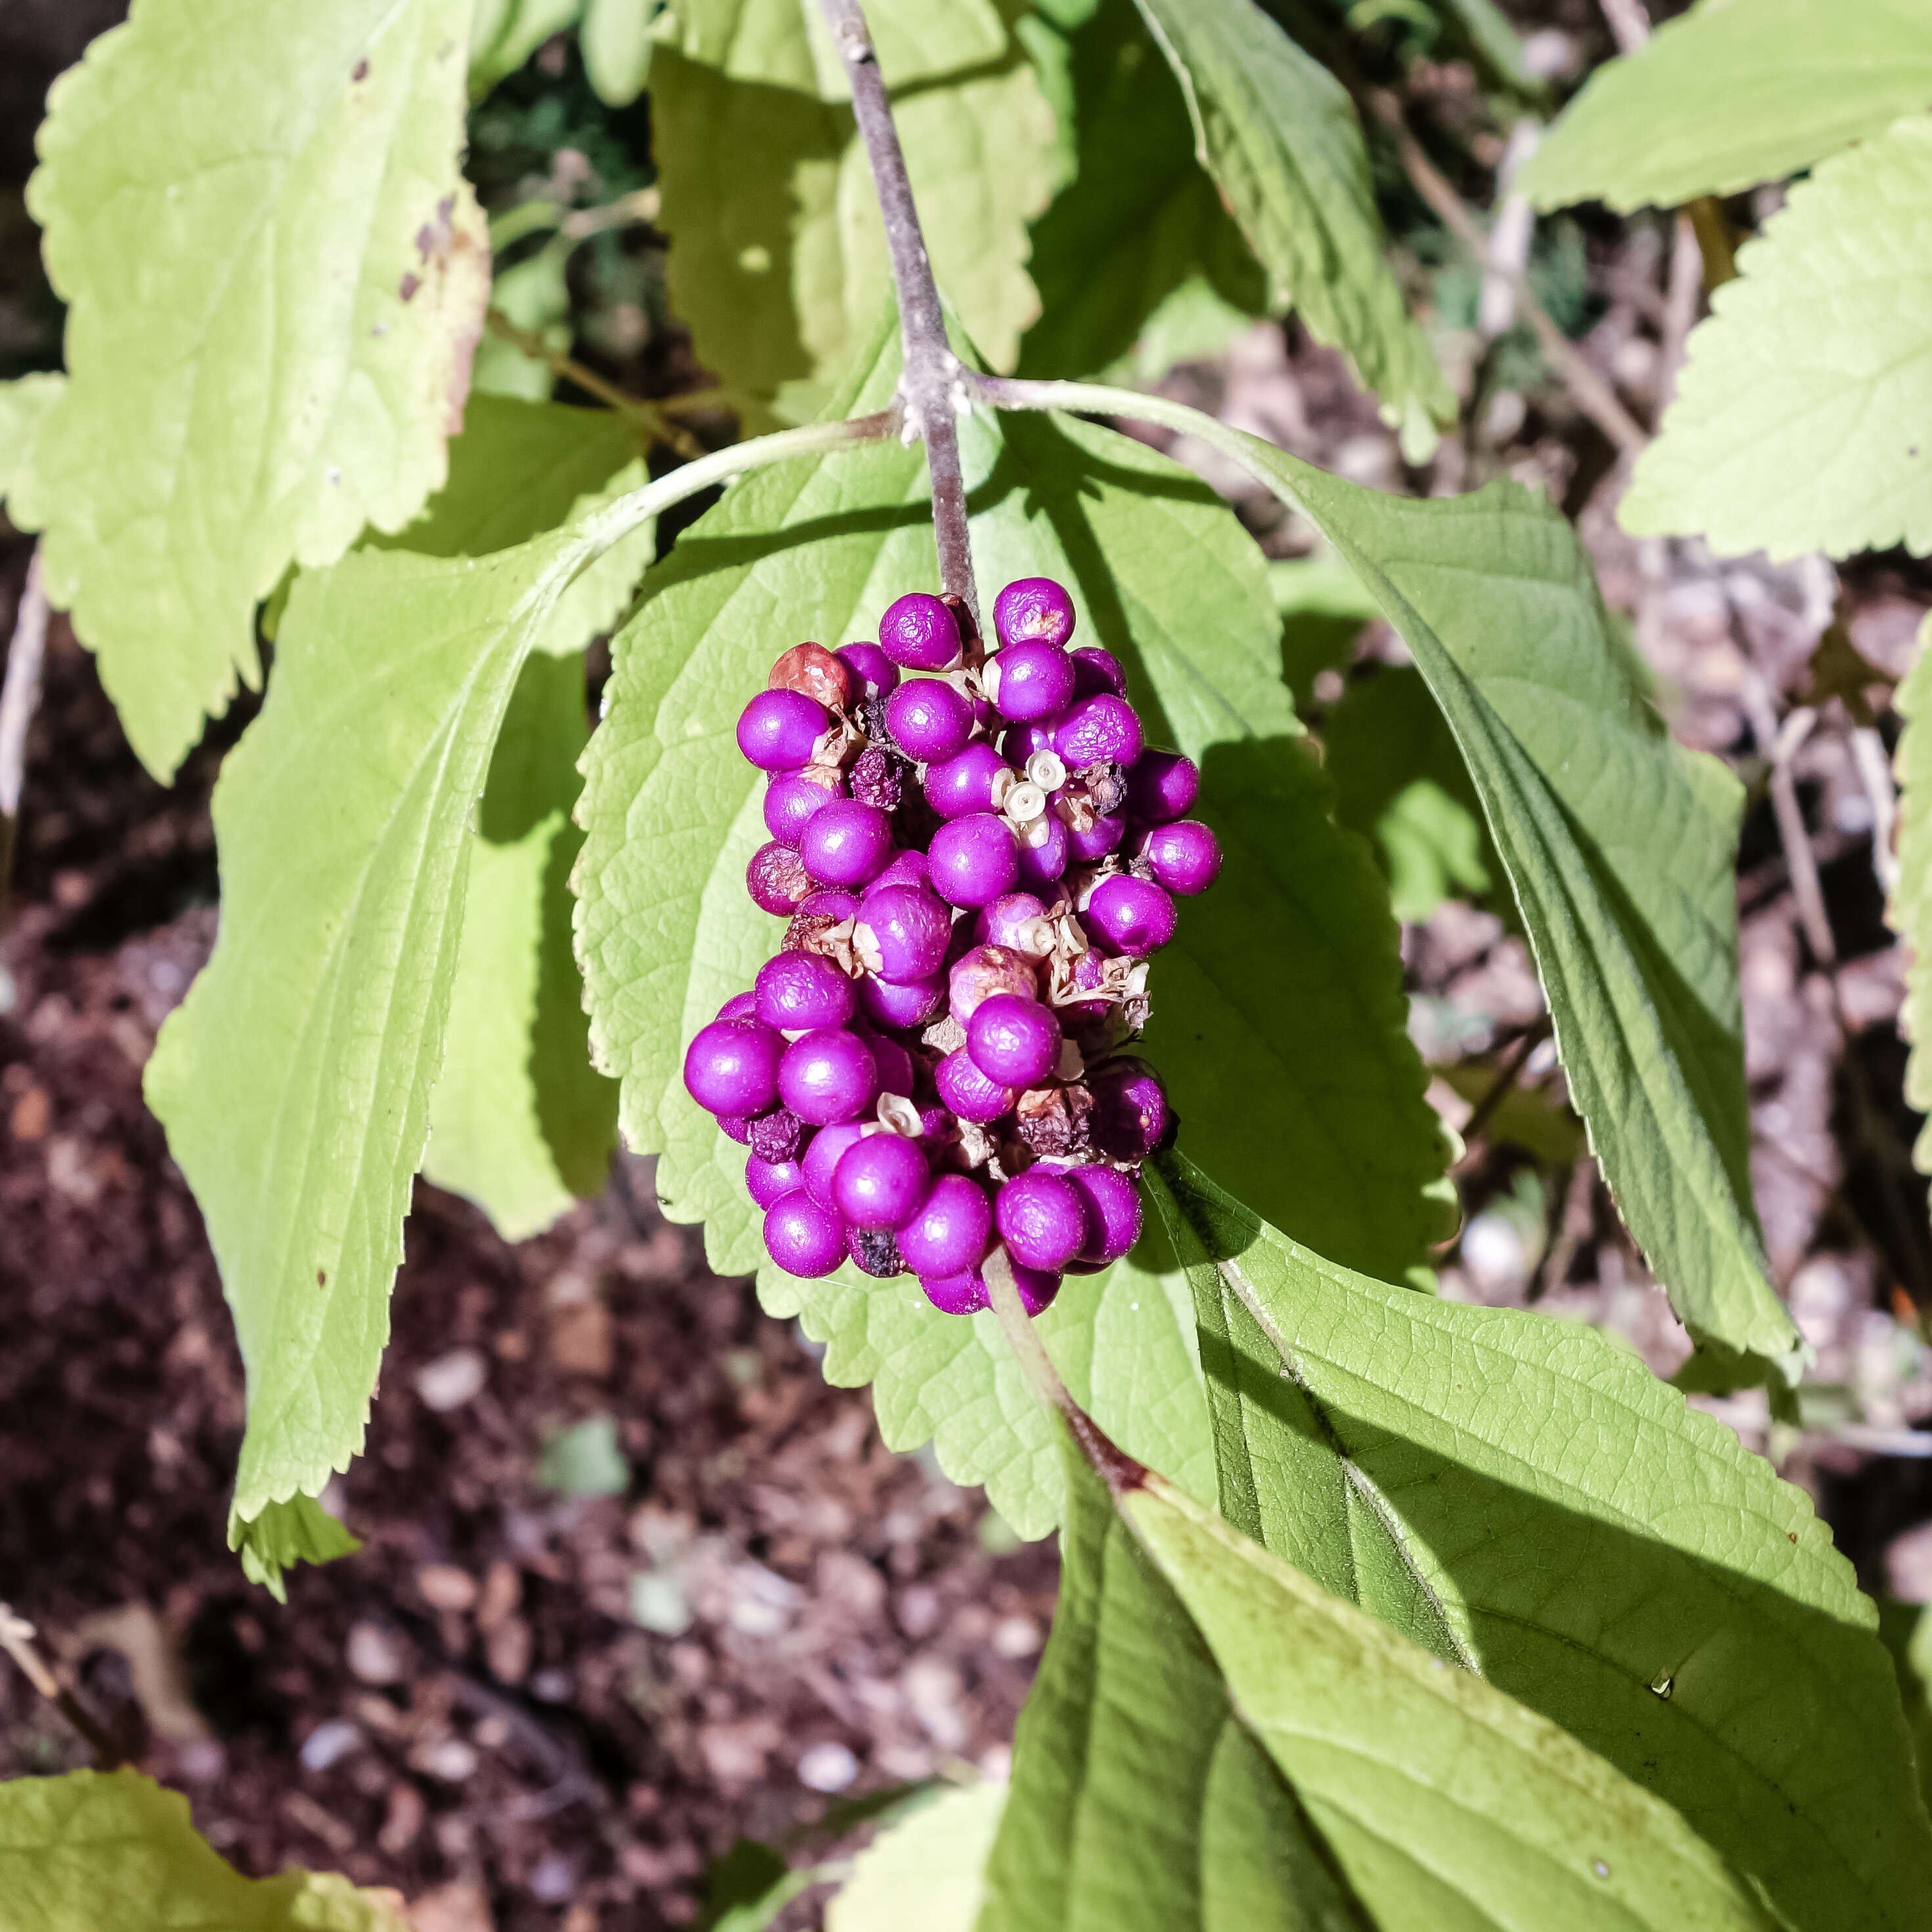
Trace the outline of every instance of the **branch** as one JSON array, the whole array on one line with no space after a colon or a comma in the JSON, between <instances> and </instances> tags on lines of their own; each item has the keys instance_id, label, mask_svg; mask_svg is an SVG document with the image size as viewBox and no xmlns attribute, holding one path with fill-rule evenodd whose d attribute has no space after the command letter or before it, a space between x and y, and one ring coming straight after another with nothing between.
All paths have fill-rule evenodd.
<instances>
[{"instance_id":1,"label":"branch","mask_svg":"<svg viewBox=\"0 0 1932 1932\"><path fill-rule=\"evenodd\" d=\"M668 420L658 404L634 397L560 350L552 347L539 332L518 326L500 310L492 307L486 313L486 324L491 333L508 342L530 358L546 363L557 376L567 380L616 412L637 421L653 436L689 460L704 454L702 446L687 429Z\"/></svg>"},{"instance_id":2,"label":"branch","mask_svg":"<svg viewBox=\"0 0 1932 1932\"><path fill-rule=\"evenodd\" d=\"M38 698L49 613L38 544L32 555L16 616L15 629L6 662L4 683L0 683L0 911L4 910L10 886L20 804L24 782L26 735Z\"/></svg>"},{"instance_id":3,"label":"branch","mask_svg":"<svg viewBox=\"0 0 1932 1932\"><path fill-rule=\"evenodd\" d=\"M927 452L941 591L962 598L977 630L979 621L964 489L957 436L957 417L964 406L964 371L947 341L944 314L880 68L860 0L823 0L824 10L850 84L855 116L866 146L882 212L900 316L904 364L899 386L906 440L923 438Z\"/></svg>"},{"instance_id":4,"label":"branch","mask_svg":"<svg viewBox=\"0 0 1932 1932\"><path fill-rule=\"evenodd\" d=\"M1535 333L1546 359L1560 376L1576 403L1622 452L1633 458L1647 445L1648 436L1619 400L1610 385L1568 339L1542 305L1522 268L1492 260L1489 242L1450 182L1435 167L1407 125L1399 101L1384 90L1371 88L1364 94L1368 106L1390 131L1406 171L1419 194L1480 266L1487 266L1512 289L1521 314Z\"/></svg>"},{"instance_id":5,"label":"branch","mask_svg":"<svg viewBox=\"0 0 1932 1932\"><path fill-rule=\"evenodd\" d=\"M110 1770L124 1761L125 1754L109 1732L70 1690L62 1685L34 1645L34 1626L16 1614L5 1603L0 1603L0 1649L6 1652L41 1697L53 1705L83 1738L95 1754L97 1769Z\"/></svg>"}]
</instances>

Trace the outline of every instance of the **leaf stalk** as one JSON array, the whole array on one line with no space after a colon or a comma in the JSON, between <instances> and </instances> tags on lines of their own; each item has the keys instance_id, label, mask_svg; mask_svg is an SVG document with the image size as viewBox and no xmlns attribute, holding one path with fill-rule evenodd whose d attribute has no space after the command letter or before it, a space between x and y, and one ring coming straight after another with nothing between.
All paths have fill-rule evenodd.
<instances>
[{"instance_id":1,"label":"leaf stalk","mask_svg":"<svg viewBox=\"0 0 1932 1932\"><path fill-rule=\"evenodd\" d=\"M941 591L962 598L977 630L981 628L973 569L966 496L957 433L957 416L967 408L966 370L952 352L910 180L867 22L860 0L823 0L824 10L851 88L855 116L868 154L882 212L900 317L904 364L898 389L905 439L922 438L927 452Z\"/></svg>"}]
</instances>

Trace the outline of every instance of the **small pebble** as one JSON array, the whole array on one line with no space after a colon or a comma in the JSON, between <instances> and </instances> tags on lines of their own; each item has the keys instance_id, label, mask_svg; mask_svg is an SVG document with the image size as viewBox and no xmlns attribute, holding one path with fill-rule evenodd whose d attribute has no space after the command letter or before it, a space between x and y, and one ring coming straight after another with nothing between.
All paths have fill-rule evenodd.
<instances>
[{"instance_id":1,"label":"small pebble","mask_svg":"<svg viewBox=\"0 0 1932 1932\"><path fill-rule=\"evenodd\" d=\"M304 1741L299 1750L300 1761L304 1768L314 1774L325 1772L359 1746L363 1740L358 1726L345 1720L333 1719L318 1725Z\"/></svg>"},{"instance_id":2,"label":"small pebble","mask_svg":"<svg viewBox=\"0 0 1932 1932\"><path fill-rule=\"evenodd\" d=\"M484 1357L474 1348L458 1348L448 1352L419 1370L415 1381L416 1392L425 1406L438 1413L446 1413L464 1406L483 1390L488 1372Z\"/></svg>"},{"instance_id":3,"label":"small pebble","mask_svg":"<svg viewBox=\"0 0 1932 1932\"><path fill-rule=\"evenodd\" d=\"M847 1746L833 1740L811 1746L799 1759L797 1770L800 1781L810 1790L828 1794L844 1790L856 1780L860 1768L856 1758Z\"/></svg>"},{"instance_id":4,"label":"small pebble","mask_svg":"<svg viewBox=\"0 0 1932 1932\"><path fill-rule=\"evenodd\" d=\"M351 1627L347 1642L346 1660L352 1674L364 1684L381 1685L401 1682L407 1671L408 1653L404 1642L393 1632L374 1622L360 1622Z\"/></svg>"}]
</instances>

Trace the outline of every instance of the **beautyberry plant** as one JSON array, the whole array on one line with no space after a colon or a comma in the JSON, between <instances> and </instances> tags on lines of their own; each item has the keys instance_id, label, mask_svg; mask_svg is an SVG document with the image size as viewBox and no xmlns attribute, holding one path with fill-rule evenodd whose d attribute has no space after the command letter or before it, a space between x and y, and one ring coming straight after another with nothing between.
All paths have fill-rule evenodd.
<instances>
[{"instance_id":1,"label":"beautyberry plant","mask_svg":"<svg viewBox=\"0 0 1932 1932\"><path fill-rule=\"evenodd\" d=\"M1129 1252L1142 1228L1135 1177L1172 1126L1165 1095L1150 1068L1119 1050L1147 1022L1148 959L1175 932L1174 895L1204 891L1221 866L1213 832L1182 816L1198 791L1198 770L1180 754L1147 750L1118 658L1102 646L1071 649L1075 607L1064 586L1043 577L1007 584L992 606L998 649L988 656L962 599L908 592L882 614L878 641L788 649L737 721L737 747L765 776L764 820L772 837L750 860L746 889L760 911L788 919L782 947L690 1042L682 1070L687 1091L748 1154L746 1179L771 1261L793 1276L824 1277L848 1262L878 1280L912 1273L934 1308L965 1316L990 1306L986 1270L1007 1270L1029 1316L1052 1303L1064 1272L1097 1273Z\"/></svg>"},{"instance_id":2,"label":"beautyberry plant","mask_svg":"<svg viewBox=\"0 0 1932 1932\"><path fill-rule=\"evenodd\" d=\"M238 685L266 682L214 794L222 904L214 954L161 1030L145 1090L200 1205L248 1372L230 1539L248 1576L353 1557L322 1498L362 1452L416 1177L470 1195L508 1238L602 1186L620 1135L652 1156L664 1210L822 1348L826 1374L868 1384L885 1442L982 1486L1021 1533L1060 1538L1061 1599L1016 1741L1010 1784L968 1784L903 1817L856 1865L826 1923L854 1932L1916 1932L1932 1922L1932 1826L1876 1610L1799 1491L1628 1351L1583 1323L1437 1298L1455 1147L1408 1028L1390 889L1296 716L1268 566L1250 531L1200 478L1112 421L1211 454L1325 545L1352 610L1380 616L1412 658L1438 776L1445 764L1533 956L1568 1088L1621 1216L1692 1349L1682 1382L1791 1411L1808 1352L1774 1286L1752 1190L1738 966L1736 851L1742 791L1716 761L1674 743L1606 612L1589 560L1541 495L1499 482L1469 495L1378 491L1325 472L1121 374L1290 308L1372 392L1412 464L1454 415L1430 336L1409 311L1382 228L1359 104L1442 200L1370 56L1478 66L1512 117L1545 99L1494 10L1472 0L1346 30L1258 0L141 0L52 92L28 202L67 308L66 366L0 387L0 478L13 522L38 544L34 583L96 654L131 744L165 782ZM1911 541L1924 534L1899 211L1927 200L1922 22L1900 4L1727 0L1587 88L1528 190L1565 198L1724 193L1820 162L1693 347L1682 400L1635 470L1640 526L1756 542ZM0 1785L0 1920L22 1932L319 1923L388 1932L396 1907L328 1876L246 1880L135 1771ZM569 208L562 154L536 196L485 218L462 172L465 107L573 29L608 102L648 97L653 180L594 208ZM664 289L717 387L645 402L572 358L566 268L634 220L656 224ZM1765 292L1824 302L1874 260L1895 283L1884 354L1834 348L1820 379L1889 467L1816 457L1830 410L1803 383L1760 464L1733 380L1798 313ZM1916 722L1900 909L1931 898ZM1642 439L1560 338L1606 434ZM712 1922L769 1923L807 1876Z\"/></svg>"}]
</instances>

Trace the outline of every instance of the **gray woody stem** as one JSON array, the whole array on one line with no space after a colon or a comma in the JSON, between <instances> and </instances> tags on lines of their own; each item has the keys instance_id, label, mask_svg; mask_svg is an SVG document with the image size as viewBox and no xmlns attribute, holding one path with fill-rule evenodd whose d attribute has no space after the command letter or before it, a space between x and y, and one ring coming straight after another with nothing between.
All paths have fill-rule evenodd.
<instances>
[{"instance_id":1,"label":"gray woody stem","mask_svg":"<svg viewBox=\"0 0 1932 1932\"><path fill-rule=\"evenodd\" d=\"M38 547L35 547L16 613L15 626L0 692L0 911L4 910L8 895L20 804L24 780L26 736L38 696L49 614Z\"/></svg>"},{"instance_id":2,"label":"gray woody stem","mask_svg":"<svg viewBox=\"0 0 1932 1932\"><path fill-rule=\"evenodd\" d=\"M947 342L943 313L882 76L860 0L823 0L824 10L851 87L855 115L868 156L884 220L900 314L904 366L898 389L908 438L922 437L927 452L941 590L963 598L976 627L979 617L956 422L962 399L962 370Z\"/></svg>"}]
</instances>

